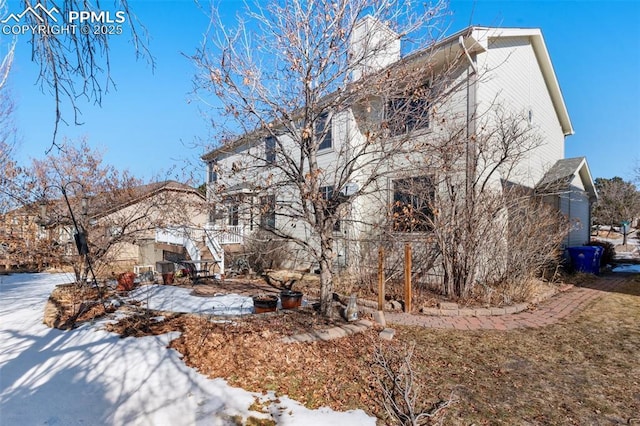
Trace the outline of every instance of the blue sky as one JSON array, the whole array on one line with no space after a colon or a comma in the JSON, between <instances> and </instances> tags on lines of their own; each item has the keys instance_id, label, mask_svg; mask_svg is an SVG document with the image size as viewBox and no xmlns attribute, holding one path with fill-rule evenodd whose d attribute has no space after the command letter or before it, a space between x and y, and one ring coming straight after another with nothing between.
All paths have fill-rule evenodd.
<instances>
[{"instance_id":1,"label":"blue sky","mask_svg":"<svg viewBox=\"0 0 640 426\"><path fill-rule=\"evenodd\" d=\"M630 180L633 166L640 158L640 1L478 1L451 1L452 14L449 34L470 25L541 28L576 132L566 140L566 157L587 156L594 178L620 176ZM75 126L69 108L64 111L71 124L61 126L59 136L74 138L87 136L92 146L105 151L105 161L145 179L180 176L183 168L192 170L210 137L205 104L190 93L195 69L185 55L193 54L207 29L208 19L192 0L172 1L130 1L131 7L148 30L151 39L149 47L156 61L155 72L143 61L136 61L128 35L112 36L112 77L117 85L103 99L102 108L80 101L82 126ZM16 123L20 140L18 160L25 162L31 157L42 158L51 141L54 119L53 97L36 86L37 67L30 62L30 47L25 36L20 37L11 78L11 91L17 105ZM229 15L242 3L235 0L220 0L222 6ZM10 11L20 11L17 2L10 0ZM197 170L197 180L204 181L204 173Z\"/></svg>"}]
</instances>

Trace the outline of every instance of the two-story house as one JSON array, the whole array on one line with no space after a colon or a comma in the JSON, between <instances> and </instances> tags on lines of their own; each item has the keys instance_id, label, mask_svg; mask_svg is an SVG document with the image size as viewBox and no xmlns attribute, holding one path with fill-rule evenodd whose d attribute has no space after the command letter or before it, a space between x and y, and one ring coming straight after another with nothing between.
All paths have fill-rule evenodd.
<instances>
[{"instance_id":1,"label":"two-story house","mask_svg":"<svg viewBox=\"0 0 640 426\"><path fill-rule=\"evenodd\" d=\"M315 129L321 140L317 153L317 162L323 174L318 196L328 200L358 194L339 213L339 220L333 224L338 265L350 263L348 246L373 238L383 222L391 222L397 232L423 232L426 225L419 217L435 214L428 204L434 193L443 189L436 177L445 166L442 158L454 150L464 164L461 187L480 174L497 189L507 182L545 195L569 218L570 227L565 245L579 245L589 242L590 205L597 197L586 159L565 159L564 138L575 133L540 29L470 27L440 41L435 45L401 57L400 38L383 25L366 17L354 31L352 49L368 49L360 43L364 34L374 34L366 40L390 40L370 58L352 69L352 80L388 78L390 88L394 86L396 76L420 82L420 88L402 96L389 92L374 96L370 93L342 108L319 117ZM269 166L284 160L280 154L288 149L296 150L286 133L257 131L206 153L202 158L207 166L208 197L216 203L209 217L209 226L217 230L220 244L242 245L245 236L262 228L276 229L303 240L310 230L291 213L296 200L282 178L282 171ZM491 126L506 132L519 132L522 126L535 130L535 141L520 150L509 165L499 164L494 168L484 153L477 152L482 132ZM522 121L511 127L490 115L499 110L501 117L518 117ZM302 266L307 257L295 256L291 266ZM486 140L502 143L496 130ZM380 148L366 150L373 137ZM413 214L410 220L401 216L408 208ZM455 136L467 144L458 146L452 141ZM385 146L393 146L394 154L388 156ZM376 162L376 156L383 156L385 160ZM429 144L432 150L421 150Z\"/></svg>"}]
</instances>

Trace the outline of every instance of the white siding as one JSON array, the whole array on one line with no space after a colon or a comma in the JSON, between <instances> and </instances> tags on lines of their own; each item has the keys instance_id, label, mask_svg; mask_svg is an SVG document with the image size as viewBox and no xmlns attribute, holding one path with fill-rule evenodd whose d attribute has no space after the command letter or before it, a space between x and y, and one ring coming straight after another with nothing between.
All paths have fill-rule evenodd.
<instances>
[{"instance_id":1,"label":"white siding","mask_svg":"<svg viewBox=\"0 0 640 426\"><path fill-rule=\"evenodd\" d=\"M532 124L543 139L543 144L533 151L518 169L514 177L515 182L532 187L557 160L564 158L564 135L533 48L528 37L506 37L489 39L487 52L480 54L477 60L480 66L481 80L478 91L479 111L487 110L495 100L504 107L528 116L530 110L532 115Z\"/></svg>"}]
</instances>

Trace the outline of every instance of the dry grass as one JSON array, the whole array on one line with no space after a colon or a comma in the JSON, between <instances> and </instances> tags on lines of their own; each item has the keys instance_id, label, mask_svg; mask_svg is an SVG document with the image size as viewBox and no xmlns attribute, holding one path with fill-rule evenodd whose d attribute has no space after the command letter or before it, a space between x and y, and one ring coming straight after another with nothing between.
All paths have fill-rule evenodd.
<instances>
[{"instance_id":1,"label":"dry grass","mask_svg":"<svg viewBox=\"0 0 640 426\"><path fill-rule=\"evenodd\" d=\"M630 281L616 293L607 293L583 312L563 322L545 328L503 332L460 332L445 330L419 330L408 328L400 329L399 341L415 341L424 350L416 352L416 362L431 392L455 390L461 401L449 409L446 424L627 424L640 416L640 282Z\"/></svg>"},{"instance_id":2,"label":"dry grass","mask_svg":"<svg viewBox=\"0 0 640 426\"><path fill-rule=\"evenodd\" d=\"M419 373L422 398L428 404L447 399L453 390L459 401L444 411L444 424L626 424L640 412L640 328L640 282L630 281L619 292L606 294L582 312L558 324L542 328L508 332L490 331L467 332L400 327L394 345L404 345L414 340L420 349L415 352L414 366ZM380 417L385 418L370 371L374 341L372 333L336 341L301 345L283 345L273 342L261 342L243 337L228 342L237 350L236 356L243 361L232 362L226 372L209 370L221 354L210 347L188 361L213 377L226 377L233 384L256 391L271 390L290 395L311 407L328 406L338 409L362 408ZM198 345L186 333L181 341L183 352Z\"/></svg>"}]
</instances>

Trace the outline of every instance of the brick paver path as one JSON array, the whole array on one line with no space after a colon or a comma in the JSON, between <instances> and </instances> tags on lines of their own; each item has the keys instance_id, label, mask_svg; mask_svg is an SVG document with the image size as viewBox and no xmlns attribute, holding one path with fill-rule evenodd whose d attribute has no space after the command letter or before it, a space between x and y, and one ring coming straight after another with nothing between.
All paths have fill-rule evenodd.
<instances>
[{"instance_id":1,"label":"brick paver path","mask_svg":"<svg viewBox=\"0 0 640 426\"><path fill-rule=\"evenodd\" d=\"M586 287L575 287L565 292L556 295L531 310L513 314L494 316L464 317L430 316L418 314L394 313L385 312L385 317L388 324L396 324L418 326L433 328L445 328L465 330L491 329L498 330L509 330L519 328L532 328L545 326L556 322L572 313L584 308L587 304L601 296L604 292L612 290L626 280L625 275L601 277Z\"/></svg>"}]
</instances>

